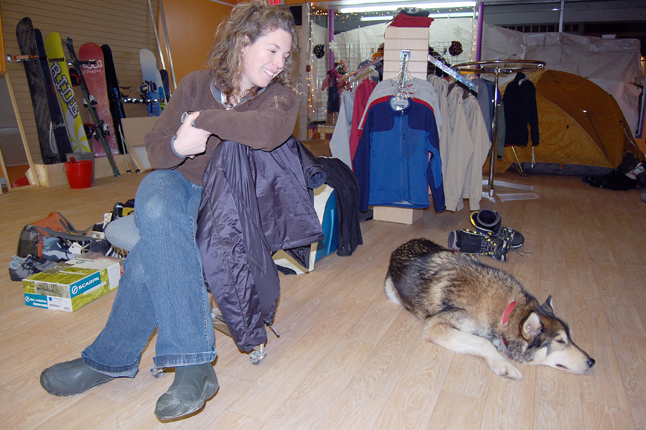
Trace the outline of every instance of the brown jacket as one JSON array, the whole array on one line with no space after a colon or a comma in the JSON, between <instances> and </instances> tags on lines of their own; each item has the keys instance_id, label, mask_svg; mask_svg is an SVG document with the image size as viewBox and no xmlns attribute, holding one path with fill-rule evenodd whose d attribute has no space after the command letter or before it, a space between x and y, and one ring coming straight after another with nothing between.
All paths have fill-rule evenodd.
<instances>
[{"instance_id":1,"label":"brown jacket","mask_svg":"<svg viewBox=\"0 0 646 430\"><path fill-rule=\"evenodd\" d=\"M223 140L232 140L255 149L270 151L284 143L292 134L298 111L298 96L296 92L279 83L270 84L254 98L242 102L229 111L213 94L212 71L202 70L190 73L181 81L167 106L162 113L151 132L145 136L145 144L151 166L156 169L169 169L176 168L189 181L202 185L202 176L216 146ZM196 127L210 131L213 135L209 138L206 151L192 159L177 156L171 146L171 140L180 126L182 114L188 111L202 111L195 123Z\"/></svg>"}]
</instances>

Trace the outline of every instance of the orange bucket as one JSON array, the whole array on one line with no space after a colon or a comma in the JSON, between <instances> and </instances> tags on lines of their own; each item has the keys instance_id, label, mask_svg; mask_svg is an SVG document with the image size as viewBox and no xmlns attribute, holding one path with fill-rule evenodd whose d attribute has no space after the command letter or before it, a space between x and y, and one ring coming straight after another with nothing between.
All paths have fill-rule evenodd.
<instances>
[{"instance_id":1,"label":"orange bucket","mask_svg":"<svg viewBox=\"0 0 646 430\"><path fill-rule=\"evenodd\" d=\"M91 186L93 175L93 160L82 160L76 161L73 157L69 161L64 163L65 170L70 188L77 189L87 188Z\"/></svg>"}]
</instances>

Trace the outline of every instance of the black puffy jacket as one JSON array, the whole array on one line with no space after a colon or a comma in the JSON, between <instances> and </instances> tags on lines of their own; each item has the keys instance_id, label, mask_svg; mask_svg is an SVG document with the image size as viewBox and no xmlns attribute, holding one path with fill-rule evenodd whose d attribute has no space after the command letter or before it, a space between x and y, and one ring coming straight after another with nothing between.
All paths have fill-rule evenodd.
<instances>
[{"instance_id":1,"label":"black puffy jacket","mask_svg":"<svg viewBox=\"0 0 646 430\"><path fill-rule=\"evenodd\" d=\"M215 150L203 177L203 189L198 218L197 242L202 254L205 280L239 349L246 352L267 341L265 325L273 321L279 296L279 276L270 254L282 248L306 267L309 257L310 245L324 239L320 223L314 209L310 190L324 184L326 176L316 158L295 138L291 137L287 142L270 152L256 150L232 141L222 141Z\"/></svg>"}]
</instances>

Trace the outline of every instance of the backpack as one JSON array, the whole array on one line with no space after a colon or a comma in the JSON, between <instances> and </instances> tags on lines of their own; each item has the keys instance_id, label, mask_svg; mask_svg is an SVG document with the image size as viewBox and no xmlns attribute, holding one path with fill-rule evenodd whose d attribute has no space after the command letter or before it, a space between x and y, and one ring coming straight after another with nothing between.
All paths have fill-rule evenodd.
<instances>
[{"instance_id":1,"label":"backpack","mask_svg":"<svg viewBox=\"0 0 646 430\"><path fill-rule=\"evenodd\" d=\"M16 255L23 258L32 255L42 259L43 257L43 245L45 238L54 237L67 240L73 242L78 242L86 244L100 239L86 235L87 231L78 231L60 212L51 212L47 217L41 220L25 225L20 233Z\"/></svg>"}]
</instances>

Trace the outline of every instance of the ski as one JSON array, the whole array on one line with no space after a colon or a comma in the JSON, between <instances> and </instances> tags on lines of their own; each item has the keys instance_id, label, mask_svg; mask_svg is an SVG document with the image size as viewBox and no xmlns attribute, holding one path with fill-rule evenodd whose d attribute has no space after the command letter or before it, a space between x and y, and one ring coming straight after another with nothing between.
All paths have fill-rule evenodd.
<instances>
[{"instance_id":1,"label":"ski","mask_svg":"<svg viewBox=\"0 0 646 430\"><path fill-rule=\"evenodd\" d=\"M169 76L167 71L163 69L159 70L161 78L165 96L166 102L170 102L171 93L170 89Z\"/></svg>"},{"instance_id":2,"label":"ski","mask_svg":"<svg viewBox=\"0 0 646 430\"><path fill-rule=\"evenodd\" d=\"M84 80L86 84L90 95L84 104L93 104L99 118L103 126L103 133L112 154L117 156L120 152L117 143L115 129L110 109L110 104L108 96L103 52L99 46L93 43L88 42L81 46L78 53L78 57L83 74ZM93 132L95 157L102 157L106 155L101 142L95 129Z\"/></svg>"},{"instance_id":3,"label":"ski","mask_svg":"<svg viewBox=\"0 0 646 430\"><path fill-rule=\"evenodd\" d=\"M68 135L73 152L84 153L91 153L90 145L84 130L83 123L74 91L69 71L65 57L61 38L59 32L52 32L44 39L44 45L48 58L50 70L58 93L58 96L65 120Z\"/></svg>"},{"instance_id":4,"label":"ski","mask_svg":"<svg viewBox=\"0 0 646 430\"><path fill-rule=\"evenodd\" d=\"M53 128L53 131L61 161L67 161L67 155L73 152L62 110L59 101L58 93L51 73L42 35L41 31L36 28L34 32L41 71L44 81L48 105Z\"/></svg>"},{"instance_id":5,"label":"ski","mask_svg":"<svg viewBox=\"0 0 646 430\"><path fill-rule=\"evenodd\" d=\"M54 164L62 161L61 155L56 144L53 131L56 127L53 123L50 113L45 84L45 80L41 69L40 62L33 25L30 18L26 17L17 23L16 33L29 88L37 128L37 132L42 160L44 164Z\"/></svg>"},{"instance_id":6,"label":"ski","mask_svg":"<svg viewBox=\"0 0 646 430\"><path fill-rule=\"evenodd\" d=\"M88 101L87 106L90 112L96 133L103 146L107 158L113 171L114 177L121 177L120 173L111 152L110 147L105 135L104 128L104 123L100 118L98 114L92 97L90 93L82 71L82 64L75 52L72 39L68 37L66 40L66 45L70 55L72 64L78 72L80 80L80 84L84 97Z\"/></svg>"},{"instance_id":7,"label":"ski","mask_svg":"<svg viewBox=\"0 0 646 430\"><path fill-rule=\"evenodd\" d=\"M111 49L107 44L100 46L104 56L105 71L108 96L110 103L110 110L113 120L117 142L122 152L130 156L136 168L136 172L140 173L141 171L136 159L132 155L129 150L123 130L121 119L126 117L123 101L123 97L121 92ZM130 173L129 165L127 164L127 173ZM128 156L126 156L126 164L128 161Z\"/></svg>"}]
</instances>

